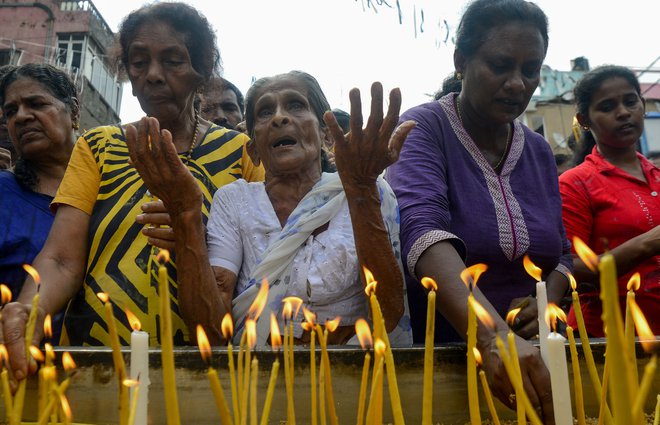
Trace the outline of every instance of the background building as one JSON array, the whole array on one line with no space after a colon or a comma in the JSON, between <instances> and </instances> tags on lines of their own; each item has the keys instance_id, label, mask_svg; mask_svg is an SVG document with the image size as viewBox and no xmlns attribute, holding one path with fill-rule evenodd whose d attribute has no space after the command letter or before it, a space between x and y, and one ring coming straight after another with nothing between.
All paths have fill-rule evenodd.
<instances>
[{"instance_id":1,"label":"background building","mask_svg":"<svg viewBox=\"0 0 660 425\"><path fill-rule=\"evenodd\" d=\"M19 65L27 63L48 63L63 69L71 75L79 89L81 102L81 130L92 128L96 126L120 122L119 116L122 93L122 85L108 52L114 41L114 35L91 1L43 0L39 2L20 0L0 0L0 65L10 64Z\"/></svg>"}]
</instances>

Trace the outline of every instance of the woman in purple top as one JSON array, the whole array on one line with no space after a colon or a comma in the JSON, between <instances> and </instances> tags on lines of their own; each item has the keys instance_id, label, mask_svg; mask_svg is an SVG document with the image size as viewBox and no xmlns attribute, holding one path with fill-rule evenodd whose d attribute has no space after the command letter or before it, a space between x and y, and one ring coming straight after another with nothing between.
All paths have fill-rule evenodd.
<instances>
[{"instance_id":1,"label":"woman in purple top","mask_svg":"<svg viewBox=\"0 0 660 425\"><path fill-rule=\"evenodd\" d=\"M417 302L409 298L414 328L424 330L425 298L416 279L429 275L438 282L438 308L460 336L466 335L468 290L459 277L465 266L485 262L489 267L474 292L476 298L494 317L500 335L509 329L501 315L535 291L535 280L525 272L522 260L526 253L541 270L548 286L548 301L558 303L568 287L566 273L571 264L570 251L561 219L561 204L553 155L547 142L515 119L522 114L538 84L548 41L546 16L535 4L521 0L475 0L467 9L458 28L454 58L455 80L446 86L457 83L459 93L450 93L433 102L416 107L402 115L401 120L413 120L418 123L408 136L398 162L389 168L386 177L396 193L400 205L402 253L409 275L409 293L418 293ZM528 298L515 326L519 334L516 340L525 386L532 402L541 412L546 422L553 422L549 375L536 348L520 336L529 337L537 334L535 298ZM514 406L513 392L495 347L495 332L479 324L477 340L493 390L504 403ZM442 333L438 341L447 342L447 324L435 326Z\"/></svg>"}]
</instances>

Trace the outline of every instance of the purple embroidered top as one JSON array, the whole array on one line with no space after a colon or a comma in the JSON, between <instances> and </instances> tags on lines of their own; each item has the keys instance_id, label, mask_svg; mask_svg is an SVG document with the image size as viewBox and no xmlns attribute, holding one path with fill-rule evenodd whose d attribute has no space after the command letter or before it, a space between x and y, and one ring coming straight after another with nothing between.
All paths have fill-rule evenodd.
<instances>
[{"instance_id":1,"label":"purple embroidered top","mask_svg":"<svg viewBox=\"0 0 660 425\"><path fill-rule=\"evenodd\" d=\"M426 312L426 297L415 277L415 264L425 249L437 242L446 240L452 243L467 264L485 263L489 267L479 280L479 287L501 315L505 315L511 299L534 294L536 281L525 272L522 259L527 252L534 263L543 270L544 276L556 269L564 274L572 268L570 248L562 222L561 205L555 161L547 140L515 120L511 146L500 174L496 173L463 127L457 114L454 100L456 92L435 101L415 107L401 115L401 120L415 120L417 125L408 136L398 161L387 170L386 178L394 190L400 206L402 255L408 271L409 300L414 332L423 338Z\"/></svg>"}]
</instances>

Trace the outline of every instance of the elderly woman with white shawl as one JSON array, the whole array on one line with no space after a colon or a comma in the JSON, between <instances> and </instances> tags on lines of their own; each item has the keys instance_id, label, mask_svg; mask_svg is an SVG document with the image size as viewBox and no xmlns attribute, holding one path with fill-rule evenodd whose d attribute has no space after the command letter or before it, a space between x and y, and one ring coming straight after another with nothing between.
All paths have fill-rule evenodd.
<instances>
[{"instance_id":1,"label":"elderly woman with white shawl","mask_svg":"<svg viewBox=\"0 0 660 425\"><path fill-rule=\"evenodd\" d=\"M294 71L261 79L253 84L246 95L246 124L251 140L247 147L254 164L263 164L266 172L265 182L253 183L239 180L218 190L214 196L206 232L201 217L202 194L186 168L182 167L174 149L157 131L151 134L151 147L146 147L149 138L141 138L142 148L132 150L131 157L136 166L147 170L169 213L174 231L179 284L194 286L198 297L203 300L203 314L215 319L217 327L205 330L213 344L223 343L220 320L229 311L236 325L236 339L240 338L249 309L261 285L267 281L270 287L265 308L257 322L257 344L263 346L269 340L271 311L281 320L282 299L292 296L300 298L306 308L315 313L319 324L339 316L342 324L330 335L329 344L340 344L354 341L354 324L360 318L370 317L362 267L369 269L378 281L376 295L380 302L386 329L393 346L411 345L412 341L399 249L398 209L392 190L380 176L384 169L396 160L407 134L415 125L407 121L396 128L402 98L398 89L391 90L387 114L383 117L383 89L379 82L372 85L371 114L364 130L359 90L350 91L351 109L350 133L343 134L316 79L307 73ZM322 173L320 160L323 142L329 138L334 141L337 173ZM168 167L150 167L154 154L168 157ZM299 326L294 326L297 343L305 343L310 336Z\"/></svg>"}]
</instances>

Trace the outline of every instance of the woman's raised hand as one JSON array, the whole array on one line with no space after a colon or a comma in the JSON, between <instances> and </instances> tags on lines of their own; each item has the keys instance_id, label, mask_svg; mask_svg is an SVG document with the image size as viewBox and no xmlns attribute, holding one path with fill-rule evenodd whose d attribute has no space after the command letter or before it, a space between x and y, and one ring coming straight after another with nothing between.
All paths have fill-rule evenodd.
<instances>
[{"instance_id":1,"label":"woman's raised hand","mask_svg":"<svg viewBox=\"0 0 660 425\"><path fill-rule=\"evenodd\" d=\"M387 114L383 117L383 87L378 81L371 85L371 110L366 127L363 130L363 121L360 91L355 88L351 90L349 95L351 103L350 124L350 130L348 134L344 135L333 114L329 111L324 114L324 120L328 127L335 146L335 161L338 172L344 185L351 184L361 185L374 183L379 175L390 165L396 162L406 137L415 125L415 121L406 121L397 127L401 103L401 93L397 87L390 92L389 104Z\"/></svg>"}]
</instances>

